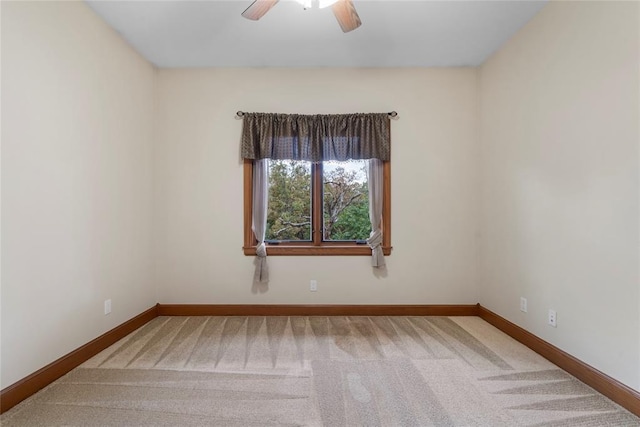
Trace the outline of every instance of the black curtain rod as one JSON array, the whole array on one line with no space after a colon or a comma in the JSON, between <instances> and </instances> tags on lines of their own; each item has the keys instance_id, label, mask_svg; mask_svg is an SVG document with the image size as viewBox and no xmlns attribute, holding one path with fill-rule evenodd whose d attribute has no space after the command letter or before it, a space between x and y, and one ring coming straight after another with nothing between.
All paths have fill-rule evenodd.
<instances>
[{"instance_id":1,"label":"black curtain rod","mask_svg":"<svg viewBox=\"0 0 640 427\"><path fill-rule=\"evenodd\" d=\"M387 113L389 117L395 117L399 114L395 111L390 111L392 112ZM243 117L245 114L245 112L241 111L237 111L236 115L239 117Z\"/></svg>"}]
</instances>

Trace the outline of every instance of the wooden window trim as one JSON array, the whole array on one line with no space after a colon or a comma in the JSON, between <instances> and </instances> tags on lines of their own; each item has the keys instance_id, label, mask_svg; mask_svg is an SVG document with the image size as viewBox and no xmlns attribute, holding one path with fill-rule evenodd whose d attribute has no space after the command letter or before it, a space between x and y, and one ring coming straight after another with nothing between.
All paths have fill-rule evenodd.
<instances>
[{"instance_id":1,"label":"wooden window trim","mask_svg":"<svg viewBox=\"0 0 640 427\"><path fill-rule=\"evenodd\" d=\"M302 242L280 243L276 245L267 245L267 256L304 256L327 255L354 256L371 256L371 250L367 245L345 242L322 242L322 204L316 202L315 197L312 201L313 217L312 241ZM243 167L244 183L244 238L243 251L246 256L255 256L257 243L252 230L253 159L245 159ZM391 162L383 162L383 222L382 226L383 238L382 246L384 255L387 256L391 254ZM313 188L317 195L322 189L322 180L317 180L312 184L321 188ZM316 173L322 173L322 163L312 165Z\"/></svg>"}]
</instances>

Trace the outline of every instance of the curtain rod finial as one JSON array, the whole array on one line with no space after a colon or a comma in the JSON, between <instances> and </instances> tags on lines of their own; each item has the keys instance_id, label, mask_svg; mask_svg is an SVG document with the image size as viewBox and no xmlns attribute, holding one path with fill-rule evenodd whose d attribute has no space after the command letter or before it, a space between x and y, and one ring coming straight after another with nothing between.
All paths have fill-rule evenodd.
<instances>
[{"instance_id":1,"label":"curtain rod finial","mask_svg":"<svg viewBox=\"0 0 640 427\"><path fill-rule=\"evenodd\" d=\"M395 111L392 111L387 114L391 117L395 117L399 114Z\"/></svg>"},{"instance_id":2,"label":"curtain rod finial","mask_svg":"<svg viewBox=\"0 0 640 427\"><path fill-rule=\"evenodd\" d=\"M245 113L242 111L237 111L236 115L239 117L243 117Z\"/></svg>"}]
</instances>

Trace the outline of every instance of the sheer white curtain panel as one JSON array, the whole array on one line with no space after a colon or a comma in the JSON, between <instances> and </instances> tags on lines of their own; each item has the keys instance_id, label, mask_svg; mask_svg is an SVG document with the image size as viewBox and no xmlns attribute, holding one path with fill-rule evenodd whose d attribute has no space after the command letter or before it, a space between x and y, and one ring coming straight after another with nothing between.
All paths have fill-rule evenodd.
<instances>
[{"instance_id":1,"label":"sheer white curtain panel","mask_svg":"<svg viewBox=\"0 0 640 427\"><path fill-rule=\"evenodd\" d=\"M372 250L372 266L376 268L384 267L386 264L384 257L382 246L383 235L381 225L382 227L383 190L383 162L378 159L370 159L368 162L368 180L369 202L369 216L372 230L367 243Z\"/></svg>"},{"instance_id":2,"label":"sheer white curtain panel","mask_svg":"<svg viewBox=\"0 0 640 427\"><path fill-rule=\"evenodd\" d=\"M253 196L252 229L258 243L256 250L256 266L254 276L254 283L267 283L269 279L267 260L267 254L265 242L265 237L267 217L268 199L268 159L254 160L253 173Z\"/></svg>"}]
</instances>

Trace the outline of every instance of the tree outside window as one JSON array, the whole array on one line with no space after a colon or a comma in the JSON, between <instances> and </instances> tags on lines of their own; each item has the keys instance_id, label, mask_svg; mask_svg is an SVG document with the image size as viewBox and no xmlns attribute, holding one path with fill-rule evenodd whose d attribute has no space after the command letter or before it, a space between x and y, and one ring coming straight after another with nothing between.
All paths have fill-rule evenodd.
<instances>
[{"instance_id":1,"label":"tree outside window","mask_svg":"<svg viewBox=\"0 0 640 427\"><path fill-rule=\"evenodd\" d=\"M311 241L312 219L313 179L322 179L322 194L318 195L323 207L322 213L323 241L356 241L363 242L368 238L371 231L369 216L369 202L366 169L366 160L345 162L331 161L322 163L322 175L312 173L311 162L287 160L270 160L269 165L269 197L267 219L266 240L270 242L297 241Z\"/></svg>"}]
</instances>

